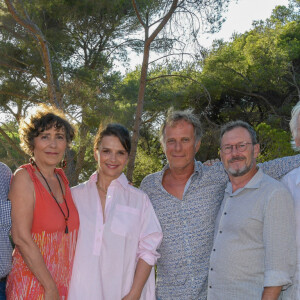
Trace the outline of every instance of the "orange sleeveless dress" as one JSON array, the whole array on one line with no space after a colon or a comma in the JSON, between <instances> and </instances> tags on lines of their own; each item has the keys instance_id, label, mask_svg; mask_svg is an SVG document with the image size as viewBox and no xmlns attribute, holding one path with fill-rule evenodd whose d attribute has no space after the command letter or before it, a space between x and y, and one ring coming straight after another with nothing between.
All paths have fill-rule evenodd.
<instances>
[{"instance_id":1,"label":"orange sleeveless dress","mask_svg":"<svg viewBox=\"0 0 300 300\"><path fill-rule=\"evenodd\" d=\"M35 169L29 164L20 167L27 170L34 184L35 194L35 204L32 227L31 231L33 240L36 242L44 259L45 263L55 282L59 291L60 299L65 300L67 298L76 244L79 225L79 219L77 211L73 202L67 179L62 169L54 169L63 181L65 188L65 196L67 204L69 208L69 216L68 225L69 233L65 235L65 220L57 204L50 194L40 182L35 173ZM14 249L13 256L13 260L12 269L7 280L6 292L8 300L35 300L44 299L44 290L42 286L27 266L17 248ZM60 206L67 216L67 209L65 203Z\"/></svg>"}]
</instances>

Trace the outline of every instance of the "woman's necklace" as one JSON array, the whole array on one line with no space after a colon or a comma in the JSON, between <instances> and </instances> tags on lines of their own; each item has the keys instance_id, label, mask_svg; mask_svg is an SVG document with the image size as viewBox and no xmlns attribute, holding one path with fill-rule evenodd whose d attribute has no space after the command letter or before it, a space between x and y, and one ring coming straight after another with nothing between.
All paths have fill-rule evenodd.
<instances>
[{"instance_id":1,"label":"woman's necklace","mask_svg":"<svg viewBox=\"0 0 300 300\"><path fill-rule=\"evenodd\" d=\"M64 217L66 226L65 229L65 234L68 234L68 224L67 224L69 217L69 209L66 201L65 196L63 192L62 186L59 179L57 174L55 172L55 175L59 183L60 188L62 193L63 199L67 209L67 216L66 216L61 207L59 203L53 193L46 179L40 170L35 161L34 164L36 166L37 170L40 174L44 180L49 190L51 195L55 201Z\"/></svg>"}]
</instances>

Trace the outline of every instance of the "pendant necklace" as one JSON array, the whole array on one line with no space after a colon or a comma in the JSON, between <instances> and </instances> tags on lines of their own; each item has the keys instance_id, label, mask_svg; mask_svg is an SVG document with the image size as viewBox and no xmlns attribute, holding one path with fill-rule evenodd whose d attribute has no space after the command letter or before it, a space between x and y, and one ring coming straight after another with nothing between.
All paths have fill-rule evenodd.
<instances>
[{"instance_id":1,"label":"pendant necklace","mask_svg":"<svg viewBox=\"0 0 300 300\"><path fill-rule=\"evenodd\" d=\"M51 197L52 196L59 208L64 217L66 226L65 229L65 234L68 234L68 224L67 224L69 217L69 210L62 187L61 183L56 172L54 172L57 179L59 183L60 188L62 193L63 199L67 209L67 216L66 216L61 207L59 203L53 193L46 179L38 167L35 161L34 164L36 166L37 170L40 174L44 180L50 192Z\"/></svg>"}]
</instances>

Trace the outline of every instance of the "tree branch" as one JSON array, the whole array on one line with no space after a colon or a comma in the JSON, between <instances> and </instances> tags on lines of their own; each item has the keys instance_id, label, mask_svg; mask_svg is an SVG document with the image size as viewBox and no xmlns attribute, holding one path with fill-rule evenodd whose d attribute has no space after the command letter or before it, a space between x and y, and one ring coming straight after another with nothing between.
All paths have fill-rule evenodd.
<instances>
[{"instance_id":1,"label":"tree branch","mask_svg":"<svg viewBox=\"0 0 300 300\"><path fill-rule=\"evenodd\" d=\"M194 57L194 55L190 53L170 53L172 54L168 54L158 58L148 63L151 64L157 62L157 61L165 58L171 56L184 55L188 55Z\"/></svg>"},{"instance_id":2,"label":"tree branch","mask_svg":"<svg viewBox=\"0 0 300 300\"><path fill-rule=\"evenodd\" d=\"M42 59L45 67L47 81L48 89L48 94L50 102L57 107L61 107L61 103L59 103L57 99L55 85L53 77L53 73L51 64L50 53L48 47L47 42L44 36L41 31L36 24L35 24L30 20L28 15L23 6L23 11L26 16L26 20L20 16L10 0L4 0L10 13L17 23L24 27L37 41L39 46L40 46ZM18 1L21 2L21 0Z\"/></svg>"},{"instance_id":3,"label":"tree branch","mask_svg":"<svg viewBox=\"0 0 300 300\"><path fill-rule=\"evenodd\" d=\"M264 96L257 94L253 92L246 92L234 89L231 89L231 90L239 93L242 94L255 97L256 98L263 100L270 108L275 115L278 116L279 116L275 110L275 109L271 104Z\"/></svg>"},{"instance_id":4,"label":"tree branch","mask_svg":"<svg viewBox=\"0 0 300 300\"><path fill-rule=\"evenodd\" d=\"M132 4L135 11L137 17L142 26L146 29L147 26L146 25L142 19L140 14L135 0L132 0Z\"/></svg>"},{"instance_id":5,"label":"tree branch","mask_svg":"<svg viewBox=\"0 0 300 300\"><path fill-rule=\"evenodd\" d=\"M168 22L172 15L175 11L178 5L178 0L173 0L172 3L172 4L168 12L164 17L161 22L153 32L150 36L145 42L146 43L151 44L151 43L166 24Z\"/></svg>"},{"instance_id":6,"label":"tree branch","mask_svg":"<svg viewBox=\"0 0 300 300\"><path fill-rule=\"evenodd\" d=\"M3 137L13 148L14 149L22 156L24 157L28 157L29 159L29 156L18 147L11 138L7 135L5 131L0 127L0 133Z\"/></svg>"}]
</instances>

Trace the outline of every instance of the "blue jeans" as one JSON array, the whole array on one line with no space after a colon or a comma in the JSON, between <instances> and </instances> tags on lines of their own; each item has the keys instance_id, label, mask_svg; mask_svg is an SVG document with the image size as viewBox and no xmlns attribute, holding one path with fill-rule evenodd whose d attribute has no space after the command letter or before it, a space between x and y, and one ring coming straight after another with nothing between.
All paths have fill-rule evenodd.
<instances>
[{"instance_id":1,"label":"blue jeans","mask_svg":"<svg viewBox=\"0 0 300 300\"><path fill-rule=\"evenodd\" d=\"M6 285L6 281L2 281L4 282L0 282L0 300L6 300L5 289Z\"/></svg>"}]
</instances>

